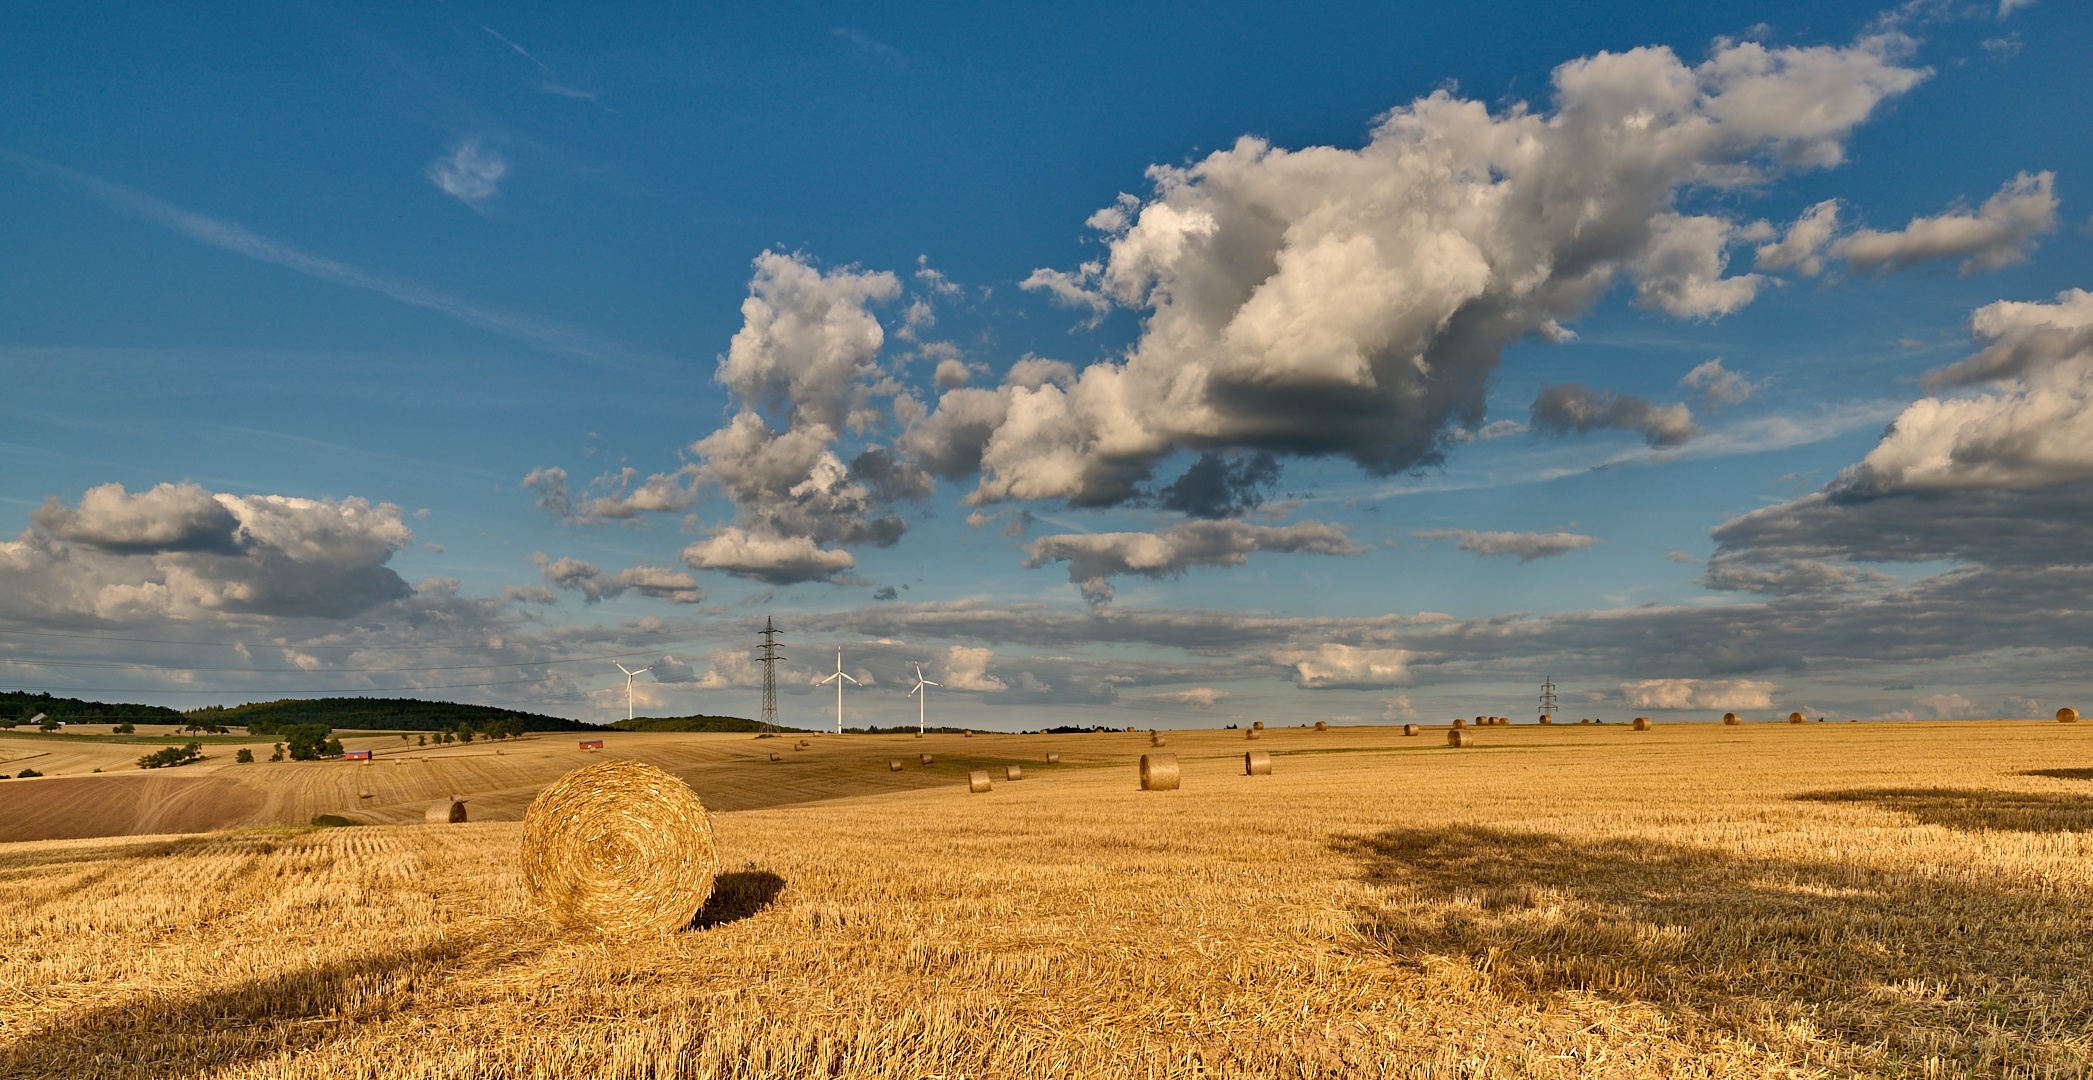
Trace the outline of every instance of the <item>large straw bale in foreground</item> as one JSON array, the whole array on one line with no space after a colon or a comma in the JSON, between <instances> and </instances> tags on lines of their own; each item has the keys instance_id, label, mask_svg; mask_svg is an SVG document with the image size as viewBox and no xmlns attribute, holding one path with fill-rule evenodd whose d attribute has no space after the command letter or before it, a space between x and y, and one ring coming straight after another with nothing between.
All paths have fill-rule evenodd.
<instances>
[{"instance_id":1,"label":"large straw bale in foreground","mask_svg":"<svg viewBox=\"0 0 2093 1080\"><path fill-rule=\"evenodd\" d=\"M1649 730L1651 722L1645 717L1635 717L1632 724L1634 730L1640 731Z\"/></svg>"},{"instance_id":2,"label":"large straw bale in foreground","mask_svg":"<svg viewBox=\"0 0 2093 1080\"><path fill-rule=\"evenodd\" d=\"M1448 731L1448 746L1453 747L1466 747L1473 744L1473 737L1466 729L1453 729Z\"/></svg>"},{"instance_id":3,"label":"large straw bale in foreground","mask_svg":"<svg viewBox=\"0 0 2093 1080\"><path fill-rule=\"evenodd\" d=\"M1403 736L1415 736L1420 734L1420 725L1412 723L1403 724Z\"/></svg>"},{"instance_id":4,"label":"large straw bale in foreground","mask_svg":"<svg viewBox=\"0 0 2093 1080\"><path fill-rule=\"evenodd\" d=\"M1142 790L1177 790L1180 785L1180 770L1175 753L1143 754L1140 760L1140 785Z\"/></svg>"},{"instance_id":5,"label":"large straw bale in foreground","mask_svg":"<svg viewBox=\"0 0 2093 1080\"><path fill-rule=\"evenodd\" d=\"M1245 757L1245 775L1271 775L1271 758L1269 752L1261 750L1246 752Z\"/></svg>"},{"instance_id":6,"label":"large straw bale in foreground","mask_svg":"<svg viewBox=\"0 0 2093 1080\"><path fill-rule=\"evenodd\" d=\"M982 793L992 791L992 786L990 776L987 770L972 770L969 774L969 793Z\"/></svg>"},{"instance_id":7,"label":"large straw bale in foreground","mask_svg":"<svg viewBox=\"0 0 2093 1080\"><path fill-rule=\"evenodd\" d=\"M522 835L521 864L532 899L564 926L616 934L674 930L689 924L709 897L720 866L711 819L698 797L679 779L651 765L613 759L571 772L540 793L526 811Z\"/></svg>"}]
</instances>

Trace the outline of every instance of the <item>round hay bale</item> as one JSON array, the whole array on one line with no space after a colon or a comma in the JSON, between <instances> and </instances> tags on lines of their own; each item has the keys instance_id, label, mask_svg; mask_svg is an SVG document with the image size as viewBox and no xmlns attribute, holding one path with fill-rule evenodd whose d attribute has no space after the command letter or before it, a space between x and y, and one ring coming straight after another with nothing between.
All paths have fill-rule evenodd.
<instances>
[{"instance_id":1,"label":"round hay bale","mask_svg":"<svg viewBox=\"0 0 2093 1080\"><path fill-rule=\"evenodd\" d=\"M934 760L933 754L924 753L919 755L920 763L925 765L932 764Z\"/></svg>"},{"instance_id":2,"label":"round hay bale","mask_svg":"<svg viewBox=\"0 0 2093 1080\"><path fill-rule=\"evenodd\" d=\"M1319 732L1328 731L1328 723L1324 721L1319 721L1314 725L1314 729Z\"/></svg>"},{"instance_id":3,"label":"round hay bale","mask_svg":"<svg viewBox=\"0 0 2093 1080\"><path fill-rule=\"evenodd\" d=\"M769 761L776 762L782 761L782 754L774 752L769 755Z\"/></svg>"},{"instance_id":4,"label":"round hay bale","mask_svg":"<svg viewBox=\"0 0 2093 1080\"><path fill-rule=\"evenodd\" d=\"M1253 722L1253 729L1261 731L1266 727L1262 721Z\"/></svg>"},{"instance_id":5,"label":"round hay bale","mask_svg":"<svg viewBox=\"0 0 2093 1080\"><path fill-rule=\"evenodd\" d=\"M431 824L463 823L467 821L467 813L464 801L454 797L438 800L430 804L425 810L424 823Z\"/></svg>"},{"instance_id":6,"label":"round hay bale","mask_svg":"<svg viewBox=\"0 0 2093 1080\"><path fill-rule=\"evenodd\" d=\"M2070 707L2065 707L2057 710L2056 715L2057 722L2064 723L2075 723L2078 719L2078 715L2075 709Z\"/></svg>"},{"instance_id":7,"label":"round hay bale","mask_svg":"<svg viewBox=\"0 0 2093 1080\"><path fill-rule=\"evenodd\" d=\"M969 773L969 793L980 793L992 791L989 773L985 770L974 770Z\"/></svg>"},{"instance_id":8,"label":"round hay bale","mask_svg":"<svg viewBox=\"0 0 2093 1080\"><path fill-rule=\"evenodd\" d=\"M1262 731L1256 728L1245 729L1245 738L1249 740L1261 739Z\"/></svg>"},{"instance_id":9,"label":"round hay bale","mask_svg":"<svg viewBox=\"0 0 2093 1080\"><path fill-rule=\"evenodd\" d=\"M1457 717L1453 721L1452 726L1456 729L1462 729L1467 726L1467 722L1462 718Z\"/></svg>"},{"instance_id":10,"label":"round hay bale","mask_svg":"<svg viewBox=\"0 0 2093 1080\"><path fill-rule=\"evenodd\" d=\"M367 799L371 797L371 793L368 791L360 791L358 797L361 799Z\"/></svg>"},{"instance_id":11,"label":"round hay bale","mask_svg":"<svg viewBox=\"0 0 2093 1080\"><path fill-rule=\"evenodd\" d=\"M1802 712L1791 712L1788 718L1788 722L1792 724L1802 724L1806 723L1806 718Z\"/></svg>"},{"instance_id":12,"label":"round hay bale","mask_svg":"<svg viewBox=\"0 0 2093 1080\"><path fill-rule=\"evenodd\" d=\"M1448 746L1457 748L1470 746L1473 742L1473 736L1465 729L1453 729L1448 732Z\"/></svg>"},{"instance_id":13,"label":"round hay bale","mask_svg":"<svg viewBox=\"0 0 2093 1080\"><path fill-rule=\"evenodd\" d=\"M1061 755L1057 752L1050 752L1046 754L1046 763L1051 764L1058 764L1061 760Z\"/></svg>"},{"instance_id":14,"label":"round hay bale","mask_svg":"<svg viewBox=\"0 0 2093 1080\"><path fill-rule=\"evenodd\" d=\"M1140 762L1140 785L1142 790L1177 790L1180 785L1180 772L1177 756L1173 753L1142 755Z\"/></svg>"},{"instance_id":15,"label":"round hay bale","mask_svg":"<svg viewBox=\"0 0 2093 1080\"><path fill-rule=\"evenodd\" d=\"M920 731L917 733L913 736L918 739L924 738L924 734Z\"/></svg>"},{"instance_id":16,"label":"round hay bale","mask_svg":"<svg viewBox=\"0 0 2093 1080\"><path fill-rule=\"evenodd\" d=\"M1634 730L1641 731L1648 730L1651 725L1651 721L1645 717L1638 717L1633 720L1632 726Z\"/></svg>"},{"instance_id":17,"label":"round hay bale","mask_svg":"<svg viewBox=\"0 0 2093 1080\"><path fill-rule=\"evenodd\" d=\"M1006 781L1017 781L1022 779L1023 775L1021 766L1017 764L1007 764L1004 768Z\"/></svg>"},{"instance_id":18,"label":"round hay bale","mask_svg":"<svg viewBox=\"0 0 2093 1080\"><path fill-rule=\"evenodd\" d=\"M1151 736L1151 747L1161 747L1167 745L1167 740L1160 736Z\"/></svg>"},{"instance_id":19,"label":"round hay bale","mask_svg":"<svg viewBox=\"0 0 2093 1080\"><path fill-rule=\"evenodd\" d=\"M1415 736L1420 734L1420 726L1413 723L1403 725L1403 736Z\"/></svg>"},{"instance_id":20,"label":"round hay bale","mask_svg":"<svg viewBox=\"0 0 2093 1080\"><path fill-rule=\"evenodd\" d=\"M1485 726L1490 718L1486 716L1478 716L1474 718L1474 726Z\"/></svg>"},{"instance_id":21,"label":"round hay bale","mask_svg":"<svg viewBox=\"0 0 2093 1080\"><path fill-rule=\"evenodd\" d=\"M1732 712L1723 713L1722 724L1732 726L1740 725L1742 722L1738 715Z\"/></svg>"},{"instance_id":22,"label":"round hay bale","mask_svg":"<svg viewBox=\"0 0 2093 1080\"><path fill-rule=\"evenodd\" d=\"M1538 723L1544 725L1553 725L1553 720L1552 715L1548 714L1541 714L1538 719Z\"/></svg>"},{"instance_id":23,"label":"round hay bale","mask_svg":"<svg viewBox=\"0 0 2093 1080\"><path fill-rule=\"evenodd\" d=\"M963 730L963 736L971 738L973 734L971 730Z\"/></svg>"},{"instance_id":24,"label":"round hay bale","mask_svg":"<svg viewBox=\"0 0 2093 1080\"><path fill-rule=\"evenodd\" d=\"M889 763L890 772L898 772L903 771L903 762L899 759L891 759Z\"/></svg>"},{"instance_id":25,"label":"round hay bale","mask_svg":"<svg viewBox=\"0 0 2093 1080\"><path fill-rule=\"evenodd\" d=\"M1271 775L1271 760L1269 752L1260 750L1245 752L1245 774L1250 776Z\"/></svg>"},{"instance_id":26,"label":"round hay bale","mask_svg":"<svg viewBox=\"0 0 2093 1080\"><path fill-rule=\"evenodd\" d=\"M657 767L632 761L609 760L568 773L536 796L525 813L521 850L522 869L532 900L564 926L613 934L674 931L689 924L710 896L721 865L710 814L687 785Z\"/></svg>"}]
</instances>

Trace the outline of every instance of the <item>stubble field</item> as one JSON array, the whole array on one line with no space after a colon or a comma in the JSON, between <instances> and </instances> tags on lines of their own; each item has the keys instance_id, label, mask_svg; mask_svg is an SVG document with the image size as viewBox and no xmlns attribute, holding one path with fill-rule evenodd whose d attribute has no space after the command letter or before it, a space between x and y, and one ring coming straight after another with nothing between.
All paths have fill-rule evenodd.
<instances>
[{"instance_id":1,"label":"stubble field","mask_svg":"<svg viewBox=\"0 0 2093 1080\"><path fill-rule=\"evenodd\" d=\"M1253 746L1273 752L1273 776L1243 777L1240 732L1171 733L1186 774L1179 792L1136 791L1141 735L829 738L821 752L869 775L905 753L917 788L717 815L728 874L691 930L610 941L557 933L524 902L514 822L41 841L0 847L0 1075L15 1077L863 1077L2088 1075L2093 1038L2093 726L1996 723L1482 728L1472 749L1446 749L1443 731L1276 729ZM974 796L944 770L975 762L1021 762L1026 778ZM941 755L932 773L912 764L918 750ZM759 778L768 761L719 769Z\"/></svg>"}]
</instances>

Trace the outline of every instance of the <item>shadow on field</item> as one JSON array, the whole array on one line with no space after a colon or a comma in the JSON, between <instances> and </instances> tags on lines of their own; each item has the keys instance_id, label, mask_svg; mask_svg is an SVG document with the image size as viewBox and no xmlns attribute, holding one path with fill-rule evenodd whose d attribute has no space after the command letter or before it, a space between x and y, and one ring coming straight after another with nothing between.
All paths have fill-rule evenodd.
<instances>
[{"instance_id":1,"label":"shadow on field","mask_svg":"<svg viewBox=\"0 0 2093 1080\"><path fill-rule=\"evenodd\" d=\"M1680 1027L1752 1041L1804 1060L1827 1053L1935 1054L1967 1063L2052 1060L2072 1033L2093 1029L2093 938L2082 931L2093 910L2093 897L2042 882L1887 870L1860 863L1825 863L1739 856L1713 849L1641 840L1593 839L1458 825L1335 839L1335 849L1358 860L1375 896L1355 910L1357 930L1395 959L1424 968L1432 957L1462 961L1499 996L1510 1001L1550 999L1566 991L1658 1005Z\"/></svg>"},{"instance_id":2,"label":"shadow on field","mask_svg":"<svg viewBox=\"0 0 2093 1080\"><path fill-rule=\"evenodd\" d=\"M783 878L769 871L740 871L721 875L715 879L713 892L691 923L689 929L706 929L750 918L769 906L786 884Z\"/></svg>"},{"instance_id":3,"label":"shadow on field","mask_svg":"<svg viewBox=\"0 0 2093 1080\"><path fill-rule=\"evenodd\" d=\"M1933 788L1885 788L1809 792L1790 796L1797 801L1862 803L1908 815L1919 823L1966 831L2078 832L2093 831L2093 797L2055 794Z\"/></svg>"},{"instance_id":4,"label":"shadow on field","mask_svg":"<svg viewBox=\"0 0 2093 1080\"><path fill-rule=\"evenodd\" d=\"M0 1050L0 1077L144 1077L152 1080L205 1075L277 1054L307 1050L357 1033L354 1026L412 1010L417 985L439 982L474 945L466 939L454 938L420 948L373 953L327 965L194 993L141 994L110 1005L56 1015Z\"/></svg>"},{"instance_id":5,"label":"shadow on field","mask_svg":"<svg viewBox=\"0 0 2093 1080\"><path fill-rule=\"evenodd\" d=\"M2073 780L2093 780L2093 768L2054 768L2023 771L2017 775L2043 777Z\"/></svg>"}]
</instances>

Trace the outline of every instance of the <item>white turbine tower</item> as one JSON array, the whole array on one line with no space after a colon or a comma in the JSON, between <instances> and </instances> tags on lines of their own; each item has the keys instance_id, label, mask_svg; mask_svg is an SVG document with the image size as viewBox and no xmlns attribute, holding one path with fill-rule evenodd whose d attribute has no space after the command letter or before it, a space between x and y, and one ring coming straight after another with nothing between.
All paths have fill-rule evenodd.
<instances>
[{"instance_id":1,"label":"white turbine tower","mask_svg":"<svg viewBox=\"0 0 2093 1080\"><path fill-rule=\"evenodd\" d=\"M836 733L840 735L843 731L843 680L847 680L854 685L862 686L863 684L842 670L842 648L839 644L837 652L837 670L833 675L815 682L815 686L824 685L833 681L837 686L837 720Z\"/></svg>"},{"instance_id":2,"label":"white turbine tower","mask_svg":"<svg viewBox=\"0 0 2093 1080\"><path fill-rule=\"evenodd\" d=\"M636 675L651 670L652 665L636 670L625 669L621 663L614 661L614 665L622 672L626 674L628 682L628 720L633 719L632 692L632 683Z\"/></svg>"},{"instance_id":3,"label":"white turbine tower","mask_svg":"<svg viewBox=\"0 0 2093 1080\"><path fill-rule=\"evenodd\" d=\"M933 686L942 687L941 683L927 680L923 677L920 662L914 665L916 670L916 684L909 692L909 696L919 696L919 736L925 732L925 704L927 700L927 692L926 687Z\"/></svg>"}]
</instances>

